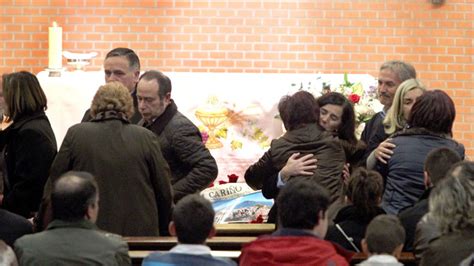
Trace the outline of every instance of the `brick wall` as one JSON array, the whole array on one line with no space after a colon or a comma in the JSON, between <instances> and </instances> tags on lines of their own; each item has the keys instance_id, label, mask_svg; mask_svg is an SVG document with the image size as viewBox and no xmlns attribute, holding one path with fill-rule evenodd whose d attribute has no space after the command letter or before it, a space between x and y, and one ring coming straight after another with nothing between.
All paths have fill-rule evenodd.
<instances>
[{"instance_id":1,"label":"brick wall","mask_svg":"<svg viewBox=\"0 0 474 266\"><path fill-rule=\"evenodd\" d=\"M447 90L456 102L458 114L455 129L455 137L465 144L470 155L474 156L474 101L473 82L474 32L473 28L474 4L473 0L445 0L445 5L435 6L428 0L354 0L259 1L237 0L220 1L120 0L1 0L0 16L0 73L24 69L37 72L47 67L48 27L55 20L63 27L63 49L74 52L98 51L99 55L88 69L99 69L105 53L113 47L124 46L133 48L141 56L143 69L159 69L166 71L283 73L288 72L313 73L321 72L330 73L368 73L375 76L381 62L391 59L409 60L417 69L420 77L430 88Z\"/></svg>"}]
</instances>

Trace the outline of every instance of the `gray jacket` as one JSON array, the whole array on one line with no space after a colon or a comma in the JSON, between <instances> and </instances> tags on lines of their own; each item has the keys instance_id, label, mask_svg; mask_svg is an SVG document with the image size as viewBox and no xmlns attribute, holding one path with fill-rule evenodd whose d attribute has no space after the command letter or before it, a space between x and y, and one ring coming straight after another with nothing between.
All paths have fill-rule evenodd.
<instances>
[{"instance_id":1,"label":"gray jacket","mask_svg":"<svg viewBox=\"0 0 474 266\"><path fill-rule=\"evenodd\" d=\"M47 230L39 233L24 236L15 242L15 252L18 258L20 265L122 265L130 265L131 263L128 253L128 247L126 242L124 242L120 236L104 232L98 231L96 226L90 222L85 220L74 222L68 222L55 220L48 226Z\"/></svg>"}]
</instances>

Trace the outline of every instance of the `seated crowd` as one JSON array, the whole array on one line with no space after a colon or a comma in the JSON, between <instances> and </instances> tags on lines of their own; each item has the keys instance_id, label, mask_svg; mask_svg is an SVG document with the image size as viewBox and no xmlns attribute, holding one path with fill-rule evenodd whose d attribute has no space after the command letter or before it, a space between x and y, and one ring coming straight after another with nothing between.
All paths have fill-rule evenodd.
<instances>
[{"instance_id":1,"label":"seated crowd","mask_svg":"<svg viewBox=\"0 0 474 266\"><path fill-rule=\"evenodd\" d=\"M140 62L133 49L117 48L108 53L104 62L105 84L99 88L81 122L69 129L58 151L53 131L46 115L47 99L36 77L25 71L2 75L1 84L4 99L3 116L0 133L2 188L0 195L0 265L128 265L132 263L126 241L121 237L148 236L177 236L177 245L168 251L152 253L142 260L144 265L235 265L235 261L214 257L205 240L215 235L215 213L210 202L197 194L216 180L217 163L203 143L198 128L179 111L171 96L171 80L160 71L148 71L140 76ZM402 61L388 61L381 65L378 77L378 97L384 108L367 123L359 141L355 135L355 114L353 104L342 94L331 92L317 98L304 90L282 98L277 107L287 133L272 141L268 151L245 172L245 182L274 202L267 221L276 224L276 231L243 245L239 259L240 265L349 265L354 254L363 252L369 256L359 265L399 265L402 251L414 252L421 265L472 265L474 253L474 163L466 160L464 146L453 139L453 125L456 111L453 100L442 90L429 90L417 79L414 67Z\"/></svg>"}]
</instances>

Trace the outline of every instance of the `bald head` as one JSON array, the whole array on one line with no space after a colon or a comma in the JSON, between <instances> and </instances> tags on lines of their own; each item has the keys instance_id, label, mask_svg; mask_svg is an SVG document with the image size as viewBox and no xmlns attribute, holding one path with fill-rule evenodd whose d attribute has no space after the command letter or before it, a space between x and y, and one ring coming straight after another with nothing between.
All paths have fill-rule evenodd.
<instances>
[{"instance_id":1,"label":"bald head","mask_svg":"<svg viewBox=\"0 0 474 266\"><path fill-rule=\"evenodd\" d=\"M59 178L54 185L51 197L51 201L53 213L53 218L66 221L76 221L88 217L89 208L96 208L98 197L98 186L92 175L86 172L68 172Z\"/></svg>"}]
</instances>

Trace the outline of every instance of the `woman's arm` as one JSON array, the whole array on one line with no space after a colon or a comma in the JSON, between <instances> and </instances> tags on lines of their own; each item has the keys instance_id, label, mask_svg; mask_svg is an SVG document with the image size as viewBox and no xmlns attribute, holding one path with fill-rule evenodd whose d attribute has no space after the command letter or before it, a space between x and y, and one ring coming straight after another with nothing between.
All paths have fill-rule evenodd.
<instances>
[{"instance_id":1,"label":"woman's arm","mask_svg":"<svg viewBox=\"0 0 474 266\"><path fill-rule=\"evenodd\" d=\"M367 169L374 169L376 165L377 161L377 160L384 164L387 164L387 162L391 157L393 153L393 149L397 146L391 142L392 140L393 139L389 138L380 143L376 149L372 151L367 159Z\"/></svg>"}]
</instances>

